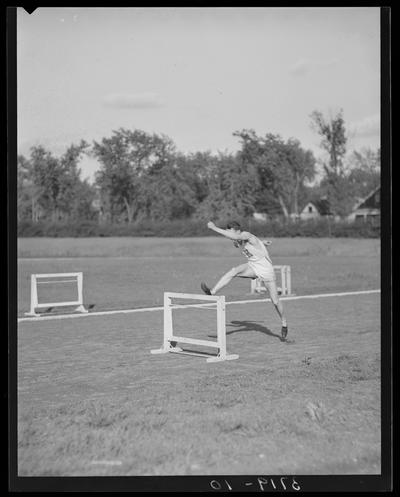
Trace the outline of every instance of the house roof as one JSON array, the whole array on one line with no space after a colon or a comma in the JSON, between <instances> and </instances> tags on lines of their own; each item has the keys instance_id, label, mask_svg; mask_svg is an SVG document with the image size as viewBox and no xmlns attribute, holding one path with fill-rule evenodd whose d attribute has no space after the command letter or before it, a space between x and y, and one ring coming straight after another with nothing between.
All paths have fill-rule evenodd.
<instances>
[{"instance_id":1,"label":"house roof","mask_svg":"<svg viewBox=\"0 0 400 497\"><path fill-rule=\"evenodd\" d=\"M330 207L329 200L324 197L319 199L306 202L300 211L301 212L303 211L306 206L310 204L314 205L316 209L320 215L328 215L332 214Z\"/></svg>"},{"instance_id":2,"label":"house roof","mask_svg":"<svg viewBox=\"0 0 400 497\"><path fill-rule=\"evenodd\" d=\"M315 202L315 204L316 206L320 215L328 215L332 214L329 201L327 198L322 198Z\"/></svg>"},{"instance_id":3,"label":"house roof","mask_svg":"<svg viewBox=\"0 0 400 497\"><path fill-rule=\"evenodd\" d=\"M376 192L380 190L380 185L377 187L372 191L365 197L364 198L359 200L353 210L354 211L362 207L364 203L365 203L372 197L376 194Z\"/></svg>"}]
</instances>

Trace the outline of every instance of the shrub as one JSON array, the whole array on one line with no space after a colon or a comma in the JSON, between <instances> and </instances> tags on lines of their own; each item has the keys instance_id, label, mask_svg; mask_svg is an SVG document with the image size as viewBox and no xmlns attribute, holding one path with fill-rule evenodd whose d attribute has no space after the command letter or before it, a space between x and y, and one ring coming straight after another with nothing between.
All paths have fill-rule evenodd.
<instances>
[{"instance_id":1,"label":"shrub","mask_svg":"<svg viewBox=\"0 0 400 497\"><path fill-rule=\"evenodd\" d=\"M62 222L55 223L51 222L44 222L34 223L30 221L21 221L18 225L18 237L112 237L125 236L150 237L154 236L163 237L188 237L215 236L215 233L207 228L206 221L188 219L169 221L144 221L128 224L100 224L94 221ZM245 219L237 219L245 230L249 230L257 236L267 237L335 237L370 238L380 238L380 228L365 223L329 222L325 219L294 222L278 220L263 222L250 221ZM227 223L219 223L221 227Z\"/></svg>"}]
</instances>

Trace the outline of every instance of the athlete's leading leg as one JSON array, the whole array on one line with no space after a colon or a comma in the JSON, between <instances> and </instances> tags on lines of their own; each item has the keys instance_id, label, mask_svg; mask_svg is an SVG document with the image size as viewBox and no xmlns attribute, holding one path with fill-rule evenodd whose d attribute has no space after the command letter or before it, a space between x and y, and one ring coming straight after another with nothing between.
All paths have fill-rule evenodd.
<instances>
[{"instance_id":1,"label":"athlete's leading leg","mask_svg":"<svg viewBox=\"0 0 400 497\"><path fill-rule=\"evenodd\" d=\"M243 264L234 268L233 268L226 273L222 276L211 290L209 290L211 295L214 295L231 282L234 277L255 278L256 276L253 270L246 264ZM207 286L203 282L201 286L205 293L209 293L205 290L208 290Z\"/></svg>"}]
</instances>

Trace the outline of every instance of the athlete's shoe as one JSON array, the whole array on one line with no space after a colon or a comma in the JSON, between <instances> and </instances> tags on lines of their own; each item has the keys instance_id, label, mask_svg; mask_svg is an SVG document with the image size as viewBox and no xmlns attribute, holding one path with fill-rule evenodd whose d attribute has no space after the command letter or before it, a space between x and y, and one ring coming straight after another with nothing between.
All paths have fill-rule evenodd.
<instances>
[{"instance_id":1,"label":"athlete's shoe","mask_svg":"<svg viewBox=\"0 0 400 497\"><path fill-rule=\"evenodd\" d=\"M287 340L286 339L288 332L288 327L286 326L282 326L281 331L281 335L283 340Z\"/></svg>"},{"instance_id":2,"label":"athlete's shoe","mask_svg":"<svg viewBox=\"0 0 400 497\"><path fill-rule=\"evenodd\" d=\"M203 281L201 284L201 288L204 293L208 295L211 295L211 291L208 287Z\"/></svg>"}]
</instances>

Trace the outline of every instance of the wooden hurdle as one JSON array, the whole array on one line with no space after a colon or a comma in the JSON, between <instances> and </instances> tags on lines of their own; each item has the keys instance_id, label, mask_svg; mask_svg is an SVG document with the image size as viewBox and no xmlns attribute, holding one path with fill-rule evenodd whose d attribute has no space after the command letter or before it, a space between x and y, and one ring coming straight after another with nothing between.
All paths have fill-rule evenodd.
<instances>
[{"instance_id":1,"label":"wooden hurdle","mask_svg":"<svg viewBox=\"0 0 400 497\"><path fill-rule=\"evenodd\" d=\"M274 266L274 270L280 274L280 294L284 296L288 296L292 295L291 278L291 267L288 265L278 265ZM266 292L266 288L262 283L261 279L258 278L251 280L251 294Z\"/></svg>"},{"instance_id":2,"label":"wooden hurdle","mask_svg":"<svg viewBox=\"0 0 400 497\"><path fill-rule=\"evenodd\" d=\"M30 311L25 313L25 315L38 317L41 315L35 312L37 308L59 307L68 306L77 306L75 309L76 312L84 313L88 313L83 304L83 276L82 272L78 272L74 273L61 273L39 274L31 274L31 292ZM68 282L76 282L78 298L72 301L39 303L38 300L37 284L67 283Z\"/></svg>"},{"instance_id":3,"label":"wooden hurdle","mask_svg":"<svg viewBox=\"0 0 400 497\"><path fill-rule=\"evenodd\" d=\"M151 350L151 354L178 353L203 357L208 355L191 351L186 351L176 345L179 344L190 344L215 348L218 350L217 356L211 355L207 358L207 362L215 362L238 359L239 355L235 354L227 354L226 345L226 331L225 308L225 296L211 296L211 295L164 292L164 329L163 344L161 348ZM203 340L173 335L173 326L172 309L189 307L210 308L210 306L217 310L217 341ZM175 298L197 300L203 300L211 303L205 304L175 305L171 301Z\"/></svg>"}]
</instances>

